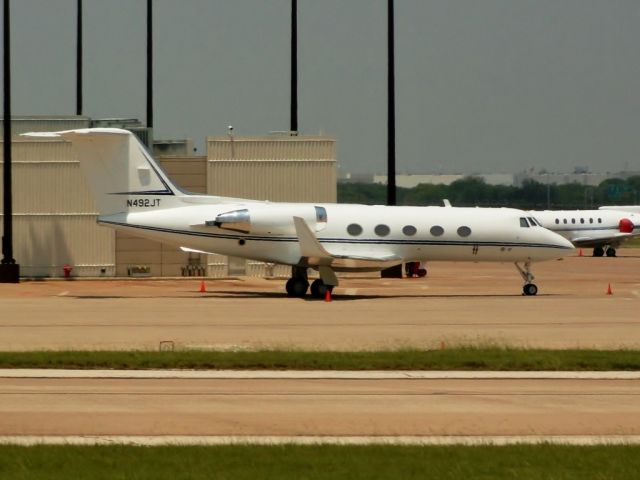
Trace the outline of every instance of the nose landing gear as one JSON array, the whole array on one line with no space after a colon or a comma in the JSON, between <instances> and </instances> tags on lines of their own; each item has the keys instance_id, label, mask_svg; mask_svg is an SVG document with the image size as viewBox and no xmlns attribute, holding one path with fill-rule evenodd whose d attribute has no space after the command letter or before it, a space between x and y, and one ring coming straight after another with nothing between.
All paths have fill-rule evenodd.
<instances>
[{"instance_id":1,"label":"nose landing gear","mask_svg":"<svg viewBox=\"0 0 640 480\"><path fill-rule=\"evenodd\" d=\"M523 287L523 294L527 296L531 296L536 295L538 291L538 287L533 283L532 283L535 278L530 270L530 262L528 261L524 263L524 268L521 267L518 262L514 263L518 271L522 277L525 284Z\"/></svg>"}]
</instances>

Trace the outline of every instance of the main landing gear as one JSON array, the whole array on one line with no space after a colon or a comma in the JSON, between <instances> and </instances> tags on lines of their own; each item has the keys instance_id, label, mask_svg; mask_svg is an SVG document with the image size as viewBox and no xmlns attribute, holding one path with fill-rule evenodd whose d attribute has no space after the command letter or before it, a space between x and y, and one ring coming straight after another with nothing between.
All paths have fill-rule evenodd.
<instances>
[{"instance_id":1,"label":"main landing gear","mask_svg":"<svg viewBox=\"0 0 640 480\"><path fill-rule=\"evenodd\" d=\"M530 262L528 261L524 263L524 268L521 267L518 262L515 262L515 266L521 275L525 284L523 287L523 294L527 296L531 296L536 295L538 291L538 287L533 283L534 277L530 270Z\"/></svg>"},{"instance_id":2,"label":"main landing gear","mask_svg":"<svg viewBox=\"0 0 640 480\"><path fill-rule=\"evenodd\" d=\"M605 253L607 257L616 257L617 252L615 248L611 246L609 246L606 250L602 247L598 246L599 247L594 247L593 252L593 256L596 257L601 257L605 255Z\"/></svg>"},{"instance_id":3,"label":"main landing gear","mask_svg":"<svg viewBox=\"0 0 640 480\"><path fill-rule=\"evenodd\" d=\"M286 290L289 297L304 297L309 289L309 284L306 267L292 267L292 276L286 283ZM334 287L325 283L322 278L318 278L311 283L310 287L312 298L324 299L326 295L327 291L332 292Z\"/></svg>"},{"instance_id":4,"label":"main landing gear","mask_svg":"<svg viewBox=\"0 0 640 480\"><path fill-rule=\"evenodd\" d=\"M287 281L285 286L288 296L293 297L304 297L309 287L309 283L307 273L307 268L297 267L292 267L292 277Z\"/></svg>"}]
</instances>

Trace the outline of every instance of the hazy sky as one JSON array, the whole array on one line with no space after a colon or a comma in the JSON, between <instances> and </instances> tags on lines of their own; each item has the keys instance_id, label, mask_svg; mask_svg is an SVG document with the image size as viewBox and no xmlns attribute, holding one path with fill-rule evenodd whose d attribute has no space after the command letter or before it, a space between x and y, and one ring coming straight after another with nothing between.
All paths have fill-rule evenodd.
<instances>
[{"instance_id":1,"label":"hazy sky","mask_svg":"<svg viewBox=\"0 0 640 480\"><path fill-rule=\"evenodd\" d=\"M640 170L640 1L631 0L396 0L396 113L398 173L477 173L514 172L529 168L571 172L577 164L597 171ZM155 89L155 138L193 138L202 153L205 136L225 134L230 123L238 135L260 134L289 128L289 70L290 0L154 0ZM299 122L301 134L325 133L337 137L339 169L344 172L386 172L386 0L298 0L299 38ZM12 0L13 114L73 114L75 110L75 0ZM84 113L92 117L145 117L145 0L85 0Z\"/></svg>"}]
</instances>

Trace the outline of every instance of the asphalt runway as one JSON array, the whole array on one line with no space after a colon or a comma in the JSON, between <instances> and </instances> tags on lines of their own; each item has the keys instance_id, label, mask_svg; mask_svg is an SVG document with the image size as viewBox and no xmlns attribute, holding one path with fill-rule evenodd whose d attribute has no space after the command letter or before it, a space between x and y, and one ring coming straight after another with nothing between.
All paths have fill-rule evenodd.
<instances>
[{"instance_id":1,"label":"asphalt runway","mask_svg":"<svg viewBox=\"0 0 640 480\"><path fill-rule=\"evenodd\" d=\"M511 264L433 263L426 279L344 278L331 302L287 298L283 293L284 279L236 279L208 280L206 293L199 293L200 279L35 281L0 286L0 350L71 349L157 349L163 340L181 348L248 349L252 348L361 349L408 347L431 348L462 343L558 348L575 347L640 348L640 251L628 249L618 258L573 257L534 266L540 293L537 297L521 296L521 279ZM368 443L375 441L414 444L543 441L579 444L640 441L640 379L632 372L611 374L517 373L405 372L332 373L320 372L306 374L269 372L228 375L198 371L187 377L180 372L110 373L87 379L87 372L15 372L0 375L0 443L68 442L73 443L168 443L301 442Z\"/></svg>"},{"instance_id":2,"label":"asphalt runway","mask_svg":"<svg viewBox=\"0 0 640 480\"><path fill-rule=\"evenodd\" d=\"M640 382L637 378L623 378L599 372L598 378L571 378L571 373L555 379L527 378L527 373L520 373L521 378L493 378L487 373L479 380L474 372L466 373L467 378L444 379L418 375L414 378L375 378L375 373L354 372L354 378L334 378L326 371L323 378L314 378L302 372L280 378L256 378L252 373L232 379L209 371L208 378L191 378L188 372L181 378L44 378L26 374L22 377L0 378L0 438L44 438L48 436L73 437L189 436L246 438L257 437L328 437L395 438L490 437L541 438L557 436L592 437L637 440L640 433Z\"/></svg>"},{"instance_id":3,"label":"asphalt runway","mask_svg":"<svg viewBox=\"0 0 640 480\"><path fill-rule=\"evenodd\" d=\"M162 341L178 348L244 349L275 348L354 350L408 347L429 348L458 344L491 344L551 348L640 348L640 249L619 249L620 258L573 257L533 265L540 292L536 297L521 296L521 280L512 264L430 263L428 277L421 279L388 279L357 277L343 278L331 302L285 297L283 279L261 279L249 278L206 280L207 293L199 293L200 279L172 280L123 280L29 281L16 285L0 284L0 350L69 349L158 349ZM610 285L613 295L606 295Z\"/></svg>"}]
</instances>

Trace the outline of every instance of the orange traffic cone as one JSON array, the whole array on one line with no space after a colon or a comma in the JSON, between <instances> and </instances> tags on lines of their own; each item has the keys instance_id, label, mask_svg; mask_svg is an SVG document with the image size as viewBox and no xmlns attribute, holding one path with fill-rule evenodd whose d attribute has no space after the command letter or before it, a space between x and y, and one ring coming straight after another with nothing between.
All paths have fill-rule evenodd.
<instances>
[{"instance_id":1,"label":"orange traffic cone","mask_svg":"<svg viewBox=\"0 0 640 480\"><path fill-rule=\"evenodd\" d=\"M325 302L330 302L332 301L331 296L331 289L329 288L327 288L325 295Z\"/></svg>"},{"instance_id":2,"label":"orange traffic cone","mask_svg":"<svg viewBox=\"0 0 640 480\"><path fill-rule=\"evenodd\" d=\"M202 293L206 293L206 286L204 280L202 280L200 286L199 292Z\"/></svg>"},{"instance_id":3,"label":"orange traffic cone","mask_svg":"<svg viewBox=\"0 0 640 480\"><path fill-rule=\"evenodd\" d=\"M583 252L582 249L579 249L579 253L578 256L581 257L583 256Z\"/></svg>"},{"instance_id":4,"label":"orange traffic cone","mask_svg":"<svg viewBox=\"0 0 640 480\"><path fill-rule=\"evenodd\" d=\"M612 292L611 285L609 282L606 294L608 295L612 295Z\"/></svg>"}]
</instances>

